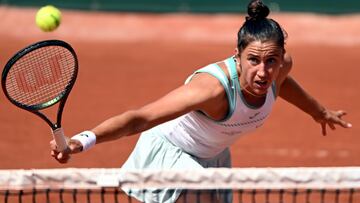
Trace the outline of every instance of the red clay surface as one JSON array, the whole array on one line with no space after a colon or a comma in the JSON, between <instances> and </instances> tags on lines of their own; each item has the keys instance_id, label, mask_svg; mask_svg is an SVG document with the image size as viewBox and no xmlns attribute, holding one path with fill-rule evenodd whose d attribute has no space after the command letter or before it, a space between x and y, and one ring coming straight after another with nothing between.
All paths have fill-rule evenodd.
<instances>
[{"instance_id":1,"label":"red clay surface","mask_svg":"<svg viewBox=\"0 0 360 203\"><path fill-rule=\"evenodd\" d=\"M36 9L20 9L0 6L0 66L3 67L8 59L18 50L36 41L48 39L60 39L69 42L78 54L80 66L79 77L69 98L63 116L63 124L65 131L69 136L93 127L110 116L139 107L160 97L183 83L186 77L195 70L209 63L224 59L232 54L236 43L236 34L245 17L238 15L206 15L166 14L160 15L81 12L63 10L63 22L59 29L51 33L43 33L35 26L34 19ZM360 130L359 126L360 114L359 76L360 30L360 16L322 16L310 14L275 14L270 16L281 23L288 33L287 50L292 53L295 62L292 74L304 88L328 108L345 110L350 114L344 118L353 124L353 129L343 129L339 127L336 131L332 131L325 137L321 135L320 126L307 115L285 102L279 99L268 122L258 131L240 139L232 146L233 167L328 166L360 166ZM97 146L89 151L72 157L71 161L65 165L60 165L50 157L49 144L51 136L49 127L39 118L12 105L1 92L0 97L0 169L60 168L65 167L120 167L126 159L135 145L138 135Z\"/></svg>"}]
</instances>

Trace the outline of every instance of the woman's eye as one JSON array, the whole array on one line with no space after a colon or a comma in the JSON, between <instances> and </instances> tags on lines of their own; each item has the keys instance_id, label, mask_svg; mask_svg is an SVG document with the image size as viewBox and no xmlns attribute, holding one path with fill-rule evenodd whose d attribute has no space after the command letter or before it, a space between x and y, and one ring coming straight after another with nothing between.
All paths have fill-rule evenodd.
<instances>
[{"instance_id":1,"label":"woman's eye","mask_svg":"<svg viewBox=\"0 0 360 203\"><path fill-rule=\"evenodd\" d=\"M272 64L276 63L276 59L275 58L271 58L267 60L267 62L268 64Z\"/></svg>"},{"instance_id":2,"label":"woman's eye","mask_svg":"<svg viewBox=\"0 0 360 203\"><path fill-rule=\"evenodd\" d=\"M259 62L260 61L256 58L250 58L248 59L251 63L252 64L258 64Z\"/></svg>"}]
</instances>

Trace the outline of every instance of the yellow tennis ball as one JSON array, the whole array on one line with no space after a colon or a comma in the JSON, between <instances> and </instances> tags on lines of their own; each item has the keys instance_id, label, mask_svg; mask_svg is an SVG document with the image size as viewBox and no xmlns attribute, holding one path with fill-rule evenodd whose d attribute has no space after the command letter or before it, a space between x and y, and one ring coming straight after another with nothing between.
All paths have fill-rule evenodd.
<instances>
[{"instance_id":1,"label":"yellow tennis ball","mask_svg":"<svg viewBox=\"0 0 360 203\"><path fill-rule=\"evenodd\" d=\"M51 5L47 5L47 6L42 7L37 11L35 21L36 19L36 24L42 31L49 32L54 30L60 25L61 21L61 14L60 10L55 7Z\"/></svg>"}]
</instances>

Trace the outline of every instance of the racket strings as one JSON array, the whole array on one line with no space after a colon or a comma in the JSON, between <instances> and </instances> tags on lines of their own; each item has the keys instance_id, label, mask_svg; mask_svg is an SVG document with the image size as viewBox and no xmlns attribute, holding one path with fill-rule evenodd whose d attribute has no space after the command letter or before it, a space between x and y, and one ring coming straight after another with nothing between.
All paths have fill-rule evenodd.
<instances>
[{"instance_id":1,"label":"racket strings","mask_svg":"<svg viewBox=\"0 0 360 203\"><path fill-rule=\"evenodd\" d=\"M66 94L69 85L76 75L76 60L71 52L65 48L60 46L52 46L48 47L43 47L35 50L27 54L18 60L9 71L6 83L6 89L10 97L17 102L28 106L39 105L47 103L47 106L54 104Z\"/></svg>"}]
</instances>

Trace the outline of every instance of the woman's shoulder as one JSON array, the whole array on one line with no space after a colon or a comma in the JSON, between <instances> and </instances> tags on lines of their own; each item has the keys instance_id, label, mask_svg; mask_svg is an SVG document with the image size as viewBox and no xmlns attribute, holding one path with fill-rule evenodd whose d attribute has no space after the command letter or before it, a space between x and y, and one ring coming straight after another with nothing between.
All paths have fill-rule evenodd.
<instances>
[{"instance_id":1,"label":"woman's shoulder","mask_svg":"<svg viewBox=\"0 0 360 203\"><path fill-rule=\"evenodd\" d=\"M284 55L284 62L281 68L282 70L283 71L290 72L290 71L292 67L293 63L292 57L290 53L286 52Z\"/></svg>"},{"instance_id":2,"label":"woman's shoulder","mask_svg":"<svg viewBox=\"0 0 360 203\"><path fill-rule=\"evenodd\" d=\"M283 63L280 67L279 73L277 77L275 82L276 84L276 89L279 90L282 84L286 78L289 74L291 70L293 65L293 61L292 57L290 53L286 52L284 55L284 59ZM278 90L277 92L279 92Z\"/></svg>"}]
</instances>

